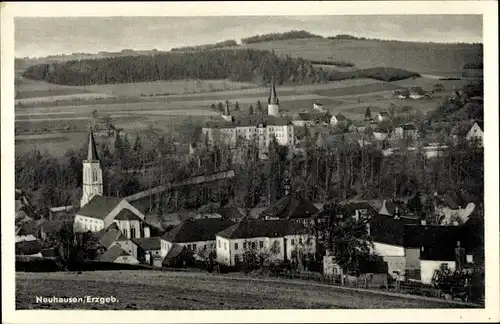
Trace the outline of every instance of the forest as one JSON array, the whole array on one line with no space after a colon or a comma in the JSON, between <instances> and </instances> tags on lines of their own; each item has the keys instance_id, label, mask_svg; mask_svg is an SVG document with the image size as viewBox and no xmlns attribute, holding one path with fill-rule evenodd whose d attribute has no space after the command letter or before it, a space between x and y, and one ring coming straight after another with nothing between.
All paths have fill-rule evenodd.
<instances>
[{"instance_id":1,"label":"forest","mask_svg":"<svg viewBox=\"0 0 500 324\"><path fill-rule=\"evenodd\" d=\"M420 75L415 73L399 69L387 68L375 68L349 72L328 71L314 67L311 62L300 58L280 57L273 52L260 50L218 50L191 52L171 52L154 55L128 56L109 58L67 61L58 63L34 65L28 68L23 74L25 78L63 85L77 86L99 84L146 82L165 80L174 80L197 79L202 80L227 79L237 82L253 82L257 84L264 85L274 80L280 85L286 81L296 84L312 84L338 80L358 78L371 78L387 81L394 81Z\"/></svg>"},{"instance_id":2,"label":"forest","mask_svg":"<svg viewBox=\"0 0 500 324\"><path fill-rule=\"evenodd\" d=\"M234 40L225 40L227 41L218 42L214 44L208 44L193 46L189 46L174 48L171 49L171 51L193 51L208 50L227 47L233 46L237 46L239 44Z\"/></svg>"}]
</instances>

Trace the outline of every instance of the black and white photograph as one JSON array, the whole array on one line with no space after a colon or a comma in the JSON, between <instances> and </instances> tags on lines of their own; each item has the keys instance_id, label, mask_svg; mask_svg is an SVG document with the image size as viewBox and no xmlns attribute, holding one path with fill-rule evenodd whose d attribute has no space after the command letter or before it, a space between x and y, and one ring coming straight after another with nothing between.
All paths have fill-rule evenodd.
<instances>
[{"instance_id":1,"label":"black and white photograph","mask_svg":"<svg viewBox=\"0 0 500 324\"><path fill-rule=\"evenodd\" d=\"M449 3L450 10L424 13L408 10L399 14L369 11L362 14L338 13L332 1L323 12L314 0L318 14L306 14L309 3L295 2L292 7L305 9L287 14L288 2L248 2L241 4L260 11L234 14L235 1L225 14L224 3L199 2L196 12L217 4L218 14L194 15L188 3L177 3L185 10L170 16L167 9L145 15L119 14L121 3L108 4L107 11L99 15L34 15L17 11L12 18L12 73L6 79L2 61L2 91L2 117L2 176L2 196L10 205L2 207L2 252L6 247L6 231L12 253L1 265L11 264L13 286L12 305L16 311L93 311L110 310L189 311L399 309L460 309L472 312L494 307L498 284L498 197L498 172L498 160L490 161L494 153L498 159L498 89L487 76L498 71L498 50L493 67L486 68L485 14L459 12ZM335 321L325 315L309 321ZM6 126L8 109L12 125ZM11 96L8 107L3 96ZM237 321L252 320L241 315Z\"/></svg>"}]
</instances>

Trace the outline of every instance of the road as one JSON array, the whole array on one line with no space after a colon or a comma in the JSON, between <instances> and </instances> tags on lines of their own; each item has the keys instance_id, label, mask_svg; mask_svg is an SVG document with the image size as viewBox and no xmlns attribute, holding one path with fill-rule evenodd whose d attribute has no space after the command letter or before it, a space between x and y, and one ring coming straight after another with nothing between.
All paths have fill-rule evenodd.
<instances>
[{"instance_id":1,"label":"road","mask_svg":"<svg viewBox=\"0 0 500 324\"><path fill-rule=\"evenodd\" d=\"M186 310L277 309L349 309L386 308L464 308L464 305L426 298L410 298L402 296L350 289L306 282L275 280L261 280L229 275L217 275L213 274L157 271L143 271L106 271L86 272L82 274L70 273L16 273L16 309L103 309ZM88 296L115 297L118 302L105 304L73 303L68 304L36 303L35 296L58 297L83 297Z\"/></svg>"}]
</instances>

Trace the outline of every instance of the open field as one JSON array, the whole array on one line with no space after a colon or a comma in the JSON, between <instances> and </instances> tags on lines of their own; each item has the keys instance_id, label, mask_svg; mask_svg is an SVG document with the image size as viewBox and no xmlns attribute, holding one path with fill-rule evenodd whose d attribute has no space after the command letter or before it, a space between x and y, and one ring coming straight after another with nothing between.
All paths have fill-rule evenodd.
<instances>
[{"instance_id":1,"label":"open field","mask_svg":"<svg viewBox=\"0 0 500 324\"><path fill-rule=\"evenodd\" d=\"M426 298L414 298L402 296L383 295L372 292L355 290L297 281L267 280L252 279L239 276L176 272L148 271L105 271L85 272L79 275L72 273L16 273L16 309L113 309L118 310L129 309L154 310L253 309L338 309L401 308L466 308L461 304ZM88 295L105 297L114 296L119 302L108 304L37 304L34 296L81 297Z\"/></svg>"},{"instance_id":2,"label":"open field","mask_svg":"<svg viewBox=\"0 0 500 324\"><path fill-rule=\"evenodd\" d=\"M316 60L345 61L354 63L356 68L389 67L404 69L414 72L448 76L462 71L463 65L468 62L482 62L483 50L482 45L464 44L443 44L369 40L334 40L313 38L311 39L299 39L256 43L233 47L239 49L250 48L254 49L273 50L278 54L289 55L293 57L301 57L305 59Z\"/></svg>"}]
</instances>

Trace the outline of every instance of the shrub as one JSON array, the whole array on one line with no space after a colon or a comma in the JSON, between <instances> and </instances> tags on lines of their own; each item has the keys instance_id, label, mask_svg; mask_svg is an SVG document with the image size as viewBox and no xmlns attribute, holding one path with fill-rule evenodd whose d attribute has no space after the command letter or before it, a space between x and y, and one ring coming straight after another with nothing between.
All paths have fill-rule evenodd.
<instances>
[{"instance_id":1,"label":"shrub","mask_svg":"<svg viewBox=\"0 0 500 324\"><path fill-rule=\"evenodd\" d=\"M15 270L22 272L52 272L63 271L64 267L62 261L56 258L47 258L24 256L16 256L15 265Z\"/></svg>"}]
</instances>

